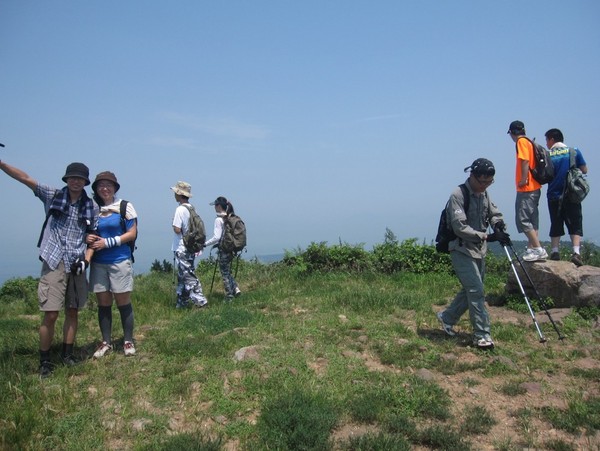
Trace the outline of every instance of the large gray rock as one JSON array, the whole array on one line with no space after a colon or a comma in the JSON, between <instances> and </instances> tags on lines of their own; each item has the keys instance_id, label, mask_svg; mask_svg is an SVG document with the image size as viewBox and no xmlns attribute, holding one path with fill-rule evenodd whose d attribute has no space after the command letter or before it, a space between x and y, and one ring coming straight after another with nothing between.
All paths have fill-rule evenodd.
<instances>
[{"instance_id":1,"label":"large gray rock","mask_svg":"<svg viewBox=\"0 0 600 451\"><path fill-rule=\"evenodd\" d=\"M578 267L569 262L548 260L535 262L522 262L539 294L543 297L551 297L554 302L554 307L565 307L600 306L600 268L586 265ZM529 298L533 300L537 297L519 263L515 260L514 264L522 284ZM506 292L522 294L511 267L506 288Z\"/></svg>"}]
</instances>

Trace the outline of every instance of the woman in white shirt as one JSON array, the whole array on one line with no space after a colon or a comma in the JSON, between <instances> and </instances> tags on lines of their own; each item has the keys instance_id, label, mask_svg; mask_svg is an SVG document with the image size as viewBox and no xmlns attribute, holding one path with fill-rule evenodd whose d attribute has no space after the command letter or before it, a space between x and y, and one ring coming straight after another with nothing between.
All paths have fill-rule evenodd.
<instances>
[{"instance_id":1,"label":"woman in white shirt","mask_svg":"<svg viewBox=\"0 0 600 451\"><path fill-rule=\"evenodd\" d=\"M232 204L224 197L220 196L215 201L209 204L214 206L217 216L215 219L214 226L213 236L205 242L206 247L216 245L219 249L218 258L219 267L224 285L225 294L225 298L228 302L242 293L238 286L231 273L232 262L235 256L235 252L227 252L220 249L219 247L225 231L225 222L228 216L234 214L234 209Z\"/></svg>"}]
</instances>

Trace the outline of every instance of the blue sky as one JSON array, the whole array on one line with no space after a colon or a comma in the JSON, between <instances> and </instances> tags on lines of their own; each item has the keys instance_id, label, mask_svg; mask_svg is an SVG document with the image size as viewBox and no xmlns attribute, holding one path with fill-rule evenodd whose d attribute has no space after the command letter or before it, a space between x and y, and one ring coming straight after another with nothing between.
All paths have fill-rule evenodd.
<instances>
[{"instance_id":1,"label":"blue sky","mask_svg":"<svg viewBox=\"0 0 600 451\"><path fill-rule=\"evenodd\" d=\"M93 2L0 0L0 141L6 145L0 157L42 182L62 186L61 178L68 163L79 160L89 165L92 176L106 169L115 172L121 184L120 196L133 202L140 216L137 271L146 272L154 258L170 260L171 220L176 205L169 187L182 179L192 184L193 202L211 230L215 211L207 204L220 194L229 198L248 226L248 256L280 253L318 241L364 243L366 250L382 241L387 227L400 238L434 239L440 210L454 186L466 179L462 169L478 157L489 157L497 167L496 182L490 189L514 236L514 145L505 132L513 119L524 120L529 135L543 141L544 131L555 126L564 131L567 144L581 148L587 161L592 191L584 205L584 238L600 244L600 220L594 174L600 166L593 131L599 124L600 3L592 0L558 1L313 1L101 1ZM4 211L0 225L4 262L0 278L38 274L35 243L44 217L41 203L24 187L1 173L0 182ZM545 199L541 203L541 236L547 240L549 223Z\"/></svg>"}]
</instances>

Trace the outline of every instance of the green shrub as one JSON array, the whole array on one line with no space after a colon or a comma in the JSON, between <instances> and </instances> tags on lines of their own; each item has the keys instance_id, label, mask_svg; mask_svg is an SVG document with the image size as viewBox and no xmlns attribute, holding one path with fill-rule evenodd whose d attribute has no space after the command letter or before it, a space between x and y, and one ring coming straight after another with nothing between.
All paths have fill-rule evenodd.
<instances>
[{"instance_id":1,"label":"green shrub","mask_svg":"<svg viewBox=\"0 0 600 451\"><path fill-rule=\"evenodd\" d=\"M33 307L38 305L37 293L38 279L37 280L30 276L23 278L18 278L10 279L4 283L0 289L0 302L5 303L20 302L24 301L28 307Z\"/></svg>"},{"instance_id":2,"label":"green shrub","mask_svg":"<svg viewBox=\"0 0 600 451\"><path fill-rule=\"evenodd\" d=\"M371 259L369 253L363 249L363 245L352 245L345 243L341 243L337 245L327 246L327 242L313 243L309 245L305 251L299 249L294 253L286 252L283 260L284 264L296 267L307 273L335 271L358 272L363 272L371 269Z\"/></svg>"},{"instance_id":3,"label":"green shrub","mask_svg":"<svg viewBox=\"0 0 600 451\"><path fill-rule=\"evenodd\" d=\"M380 272L387 274L403 271L419 274L431 272L452 272L450 259L449 255L438 253L433 245L417 245L417 238L411 238L398 243L393 240L387 240L382 244L374 245L372 256L375 269Z\"/></svg>"}]
</instances>

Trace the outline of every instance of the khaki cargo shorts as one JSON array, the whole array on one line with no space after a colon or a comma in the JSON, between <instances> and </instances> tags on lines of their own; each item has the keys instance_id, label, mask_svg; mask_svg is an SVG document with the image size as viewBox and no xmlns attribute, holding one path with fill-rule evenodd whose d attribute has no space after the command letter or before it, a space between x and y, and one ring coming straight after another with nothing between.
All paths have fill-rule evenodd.
<instances>
[{"instance_id":1,"label":"khaki cargo shorts","mask_svg":"<svg viewBox=\"0 0 600 451\"><path fill-rule=\"evenodd\" d=\"M88 291L88 286L85 274L77 276L65 271L64 263L62 261L57 268L53 271L45 261L42 267L41 277L38 286L38 296L39 306L41 311L58 311L69 308L81 309L86 306Z\"/></svg>"}]
</instances>

